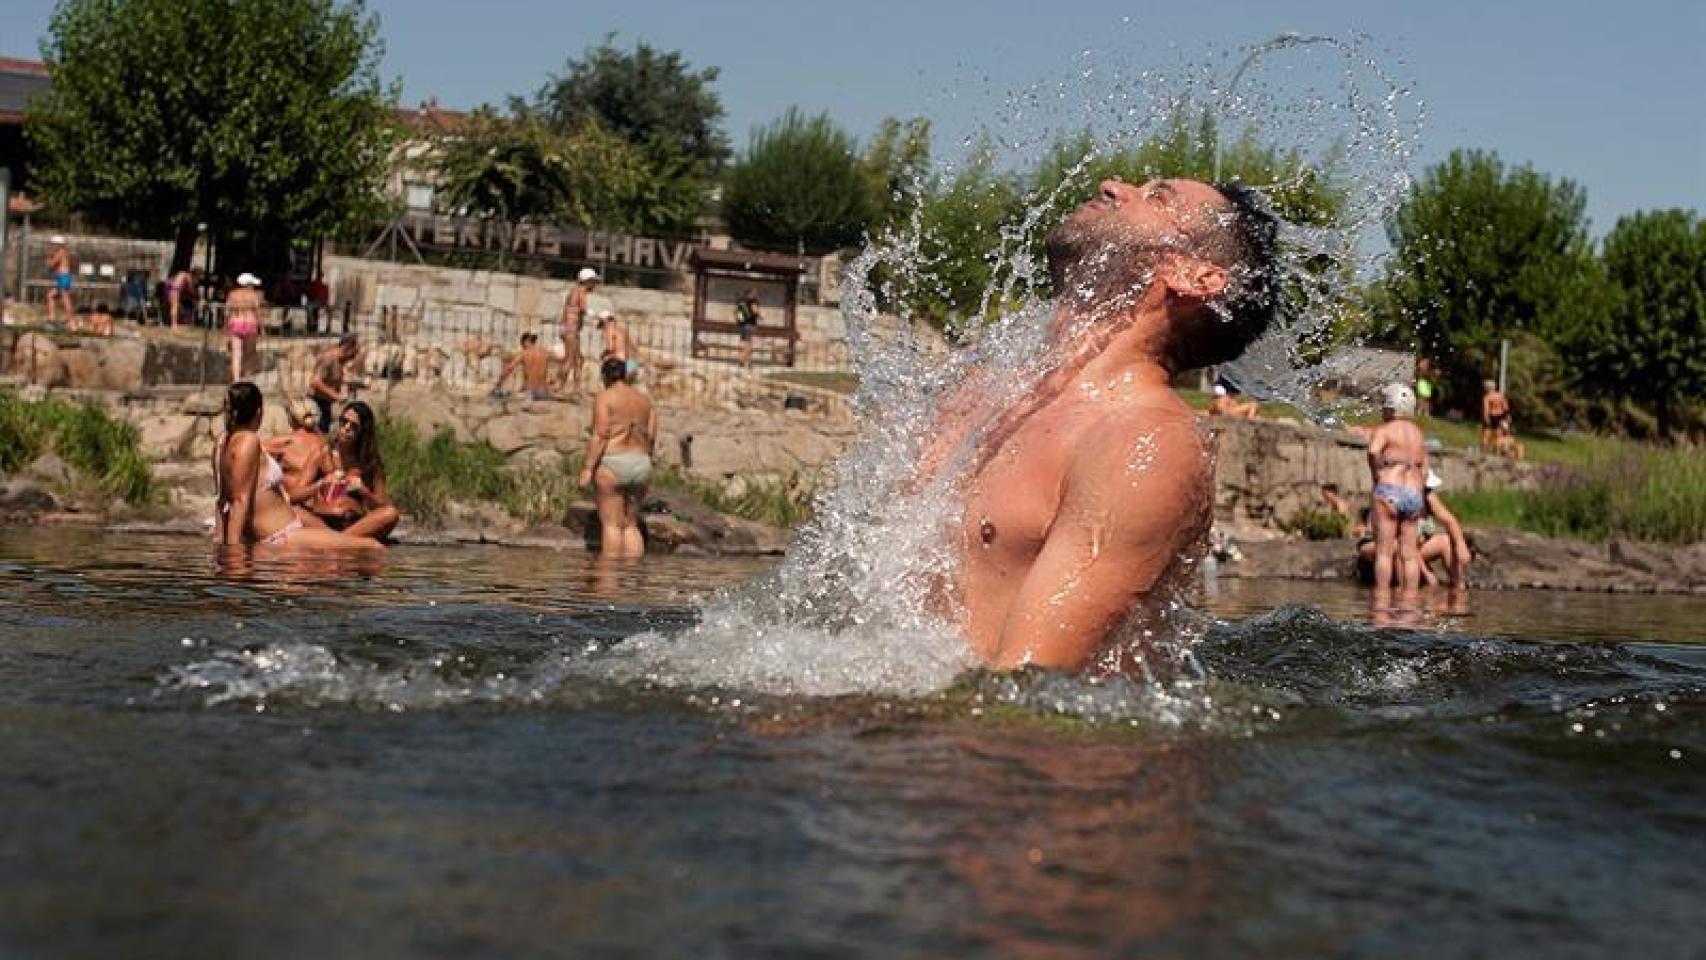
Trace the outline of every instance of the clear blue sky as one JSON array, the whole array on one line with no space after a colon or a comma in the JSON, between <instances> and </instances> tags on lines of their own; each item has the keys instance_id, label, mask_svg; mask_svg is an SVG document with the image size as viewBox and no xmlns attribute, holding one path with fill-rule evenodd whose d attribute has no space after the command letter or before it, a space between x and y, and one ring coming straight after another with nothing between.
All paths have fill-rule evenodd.
<instances>
[{"instance_id":1,"label":"clear blue sky","mask_svg":"<svg viewBox=\"0 0 1706 960\"><path fill-rule=\"evenodd\" d=\"M386 45L385 72L402 80L407 103L435 96L447 107L469 107L532 91L564 62L607 34L682 51L693 64L718 66L731 142L741 148L750 129L794 105L825 111L863 137L885 116L927 115L950 138L1001 118L988 115L1001 94L1061 77L1081 51L1094 51L1097 63L1140 68L1148 61L1207 60L1289 29L1306 33L1367 34L1391 71L1412 81L1428 112L1414 173L1458 146L1483 147L1586 186L1596 234L1633 210L1677 206L1706 211L1706 3L1701 0L1437 0L1433 2L1222 0L1176 3L1055 0L784 2L777 0L645 0L600 4L499 0L370 0ZM0 16L0 55L35 56L53 6L52 0L9 0Z\"/></svg>"}]
</instances>

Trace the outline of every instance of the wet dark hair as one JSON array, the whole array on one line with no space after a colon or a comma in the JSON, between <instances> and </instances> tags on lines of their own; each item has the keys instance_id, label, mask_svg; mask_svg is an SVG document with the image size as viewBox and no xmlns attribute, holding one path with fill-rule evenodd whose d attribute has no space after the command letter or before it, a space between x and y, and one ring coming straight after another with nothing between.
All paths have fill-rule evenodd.
<instances>
[{"instance_id":1,"label":"wet dark hair","mask_svg":"<svg viewBox=\"0 0 1706 960\"><path fill-rule=\"evenodd\" d=\"M1256 190L1235 181L1213 185L1231 207L1212 236L1203 238L1203 252L1231 273L1228 286L1216 305L1205 311L1200 321L1176 340L1174 354L1177 369L1197 368L1233 360L1269 329L1279 312L1281 297L1278 262L1279 219L1267 209L1266 201Z\"/></svg>"},{"instance_id":2,"label":"wet dark hair","mask_svg":"<svg viewBox=\"0 0 1706 960\"><path fill-rule=\"evenodd\" d=\"M602 379L606 384L625 380L627 373L627 365L625 361L619 358L611 357L602 361L600 369Z\"/></svg>"},{"instance_id":3,"label":"wet dark hair","mask_svg":"<svg viewBox=\"0 0 1706 960\"><path fill-rule=\"evenodd\" d=\"M363 401L354 400L347 403L340 414L340 420L346 414L354 411L361 425L354 440L351 458L353 462L346 464L360 470L364 482L370 485L383 475L383 467L379 451L375 415L369 405Z\"/></svg>"},{"instance_id":4,"label":"wet dark hair","mask_svg":"<svg viewBox=\"0 0 1706 960\"><path fill-rule=\"evenodd\" d=\"M227 434L234 432L236 428L248 425L257 421L263 405L263 396L261 391L253 382L240 381L230 385L227 390L225 427Z\"/></svg>"},{"instance_id":5,"label":"wet dark hair","mask_svg":"<svg viewBox=\"0 0 1706 960\"><path fill-rule=\"evenodd\" d=\"M536 334L532 333L525 333L521 335L520 342L523 347L537 341L538 338Z\"/></svg>"}]
</instances>

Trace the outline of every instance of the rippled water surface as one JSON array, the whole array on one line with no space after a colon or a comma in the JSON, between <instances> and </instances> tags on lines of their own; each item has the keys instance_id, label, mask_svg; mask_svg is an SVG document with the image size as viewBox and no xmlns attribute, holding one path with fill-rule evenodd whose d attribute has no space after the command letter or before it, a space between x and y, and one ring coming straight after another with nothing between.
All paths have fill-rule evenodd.
<instances>
[{"instance_id":1,"label":"rippled water surface","mask_svg":"<svg viewBox=\"0 0 1706 960\"><path fill-rule=\"evenodd\" d=\"M1157 689L1052 676L966 676L936 693L792 697L681 681L664 686L614 670L631 638L665 646L695 620L695 598L767 573L769 563L661 558L604 568L577 552L399 549L380 567L225 567L197 540L0 530L0 956L386 957L391 956L1701 956L1706 852L1706 599L1487 593L1374 626L1356 589L1303 582L1219 582L1202 600L1217 620L1196 652L1207 677Z\"/></svg>"}]
</instances>

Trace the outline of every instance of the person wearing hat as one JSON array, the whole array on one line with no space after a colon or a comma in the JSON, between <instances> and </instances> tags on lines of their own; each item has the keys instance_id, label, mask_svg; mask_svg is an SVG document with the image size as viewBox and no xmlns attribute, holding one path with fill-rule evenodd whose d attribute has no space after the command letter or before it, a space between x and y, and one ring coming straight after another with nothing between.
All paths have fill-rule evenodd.
<instances>
[{"instance_id":1,"label":"person wearing hat","mask_svg":"<svg viewBox=\"0 0 1706 960\"><path fill-rule=\"evenodd\" d=\"M561 331L563 350L559 363L558 387L569 386L569 398L578 400L580 395L583 360L581 348L581 334L588 311L588 299L602 278L592 267L584 267L577 273L577 281L566 296L561 319Z\"/></svg>"},{"instance_id":2,"label":"person wearing hat","mask_svg":"<svg viewBox=\"0 0 1706 960\"><path fill-rule=\"evenodd\" d=\"M75 309L72 298L73 272L73 260L64 235L54 235L50 241L53 247L47 258L47 268L53 284L47 292L47 322L54 323L56 315L56 306L63 308L67 321L73 317Z\"/></svg>"},{"instance_id":3,"label":"person wearing hat","mask_svg":"<svg viewBox=\"0 0 1706 960\"><path fill-rule=\"evenodd\" d=\"M246 365L253 358L262 327L261 318L263 303L260 291L263 282L253 273L243 272L237 279L237 286L228 294L226 302L226 325L230 358L231 383L243 381Z\"/></svg>"},{"instance_id":4,"label":"person wearing hat","mask_svg":"<svg viewBox=\"0 0 1706 960\"><path fill-rule=\"evenodd\" d=\"M1234 396L1235 392L1223 383L1217 383L1214 388L1214 398L1210 407L1210 414L1242 419L1257 419L1261 410L1257 401L1240 401Z\"/></svg>"},{"instance_id":5,"label":"person wearing hat","mask_svg":"<svg viewBox=\"0 0 1706 960\"><path fill-rule=\"evenodd\" d=\"M1371 431L1367 455L1374 487L1370 515L1376 539L1375 590L1389 590L1396 569L1404 593L1412 594L1419 589L1422 577L1418 538L1419 523L1425 511L1424 483L1430 469L1423 433L1413 420L1417 403L1413 389L1406 384L1392 382L1381 390L1382 423Z\"/></svg>"}]
</instances>

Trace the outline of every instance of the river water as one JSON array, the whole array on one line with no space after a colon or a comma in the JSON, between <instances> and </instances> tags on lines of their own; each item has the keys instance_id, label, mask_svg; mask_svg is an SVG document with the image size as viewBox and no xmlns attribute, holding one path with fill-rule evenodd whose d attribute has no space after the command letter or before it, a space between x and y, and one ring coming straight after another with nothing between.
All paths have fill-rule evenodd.
<instances>
[{"instance_id":1,"label":"river water","mask_svg":"<svg viewBox=\"0 0 1706 960\"><path fill-rule=\"evenodd\" d=\"M614 679L594 668L639 632L668 637L693 623L696 597L766 572L768 563L666 558L607 568L577 552L399 548L378 568L217 566L201 541L46 530L0 530L0 957L1251 956L1683 957L1705 955L1706 599L1485 593L1387 628L1371 625L1363 594L1344 584L1220 581L1199 602L1214 619L1196 653L1208 678L1157 690L1049 676L968 676L933 694L806 697Z\"/></svg>"}]
</instances>

